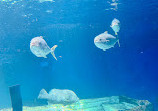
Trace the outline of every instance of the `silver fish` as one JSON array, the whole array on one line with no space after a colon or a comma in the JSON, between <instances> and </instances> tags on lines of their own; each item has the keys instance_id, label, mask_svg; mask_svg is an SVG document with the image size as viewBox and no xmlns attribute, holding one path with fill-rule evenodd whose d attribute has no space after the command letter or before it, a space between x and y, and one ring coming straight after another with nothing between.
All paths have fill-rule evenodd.
<instances>
[{"instance_id":1,"label":"silver fish","mask_svg":"<svg viewBox=\"0 0 158 111\"><path fill-rule=\"evenodd\" d=\"M31 40L30 45L30 49L32 53L38 57L42 57L47 58L47 56L50 52L57 61L57 58L56 58L54 53L55 49L57 46L58 45L54 45L51 49L47 44L45 40L44 40L42 36L38 37L36 37Z\"/></svg>"},{"instance_id":2,"label":"silver fish","mask_svg":"<svg viewBox=\"0 0 158 111\"><path fill-rule=\"evenodd\" d=\"M112 22L110 27L112 28L115 33L115 35L119 35L117 33L119 32L120 28L120 21L118 19L114 18L114 20Z\"/></svg>"},{"instance_id":3,"label":"silver fish","mask_svg":"<svg viewBox=\"0 0 158 111\"><path fill-rule=\"evenodd\" d=\"M40 3L47 2L56 2L53 0L39 0Z\"/></svg>"},{"instance_id":4,"label":"silver fish","mask_svg":"<svg viewBox=\"0 0 158 111\"><path fill-rule=\"evenodd\" d=\"M115 43L120 41L119 40L118 38L113 36L114 35L108 34L107 30L106 32L103 33L99 35L94 38L94 43L96 46L97 47L103 50L103 51L107 51L106 50L111 48L115 46L113 45L117 44Z\"/></svg>"}]
</instances>

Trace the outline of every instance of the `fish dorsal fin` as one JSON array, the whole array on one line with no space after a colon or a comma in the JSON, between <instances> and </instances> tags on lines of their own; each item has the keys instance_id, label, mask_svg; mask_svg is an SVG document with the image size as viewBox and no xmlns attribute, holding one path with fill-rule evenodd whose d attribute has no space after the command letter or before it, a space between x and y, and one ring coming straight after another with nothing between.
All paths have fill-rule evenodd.
<instances>
[{"instance_id":1,"label":"fish dorsal fin","mask_svg":"<svg viewBox=\"0 0 158 111\"><path fill-rule=\"evenodd\" d=\"M43 39L43 36L41 36L39 37Z\"/></svg>"},{"instance_id":2,"label":"fish dorsal fin","mask_svg":"<svg viewBox=\"0 0 158 111\"><path fill-rule=\"evenodd\" d=\"M103 32L106 34L108 34L108 31Z\"/></svg>"}]
</instances>

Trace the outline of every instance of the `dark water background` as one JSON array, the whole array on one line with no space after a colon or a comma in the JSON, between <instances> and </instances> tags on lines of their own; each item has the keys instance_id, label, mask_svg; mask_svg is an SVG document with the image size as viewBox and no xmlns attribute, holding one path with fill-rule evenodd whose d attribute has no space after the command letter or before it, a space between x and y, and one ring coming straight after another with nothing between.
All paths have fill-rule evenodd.
<instances>
[{"instance_id":1,"label":"dark water background","mask_svg":"<svg viewBox=\"0 0 158 111\"><path fill-rule=\"evenodd\" d=\"M158 32L157 34L158 26L158 0L119 0L118 11L109 10L105 10L113 7L108 4L106 0L56 0L54 3L48 2L39 3L38 1L32 1L24 0L11 5L12 2L0 2L0 108L11 107L8 87L17 84L21 84L21 91L24 105L34 106L33 105L39 104L37 98L40 90L43 88L48 91L53 88L62 89L69 89L74 91L80 99L91 98L96 98L108 96L123 95L133 98L140 99L146 99L152 102L155 106L158 105ZM121 47L116 44L115 47L110 49L105 52L94 46L94 37L103 32L106 31L114 35L114 33L110 27L111 21L115 18L119 19L121 23L121 29L119 35ZM29 48L30 40L37 36L43 36L51 48L55 44L59 45L55 52L55 53L58 58L57 62L50 54L47 59L42 58L38 58L31 53Z\"/></svg>"}]
</instances>

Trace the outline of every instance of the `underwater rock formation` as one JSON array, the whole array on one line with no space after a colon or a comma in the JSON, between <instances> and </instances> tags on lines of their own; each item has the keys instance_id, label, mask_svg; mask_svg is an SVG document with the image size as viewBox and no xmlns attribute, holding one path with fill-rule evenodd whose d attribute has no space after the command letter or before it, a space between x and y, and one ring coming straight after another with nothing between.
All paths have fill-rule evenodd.
<instances>
[{"instance_id":1,"label":"underwater rock formation","mask_svg":"<svg viewBox=\"0 0 158 111\"><path fill-rule=\"evenodd\" d=\"M132 99L127 97L121 96L113 96L111 97L106 97L102 98L90 99L81 100L75 103L70 105L64 106L60 104L50 105L45 106L29 107L24 107L23 110L26 111L153 111L153 106L149 101L145 100L140 100ZM6 109L4 110L0 110L1 111L11 111L11 109Z\"/></svg>"}]
</instances>

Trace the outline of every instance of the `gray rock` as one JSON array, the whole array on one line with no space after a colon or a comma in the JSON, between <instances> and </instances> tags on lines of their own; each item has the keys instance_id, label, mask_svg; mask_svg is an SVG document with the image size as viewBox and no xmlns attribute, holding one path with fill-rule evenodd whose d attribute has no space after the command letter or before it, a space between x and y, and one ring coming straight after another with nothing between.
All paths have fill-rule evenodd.
<instances>
[{"instance_id":1,"label":"gray rock","mask_svg":"<svg viewBox=\"0 0 158 111\"><path fill-rule=\"evenodd\" d=\"M74 104L67 106L67 108L72 108L74 110L92 111L153 111L153 106L149 101L145 100L139 100L133 99L123 96L113 96L111 97L99 98L95 99L91 99L81 100L78 102Z\"/></svg>"}]
</instances>

